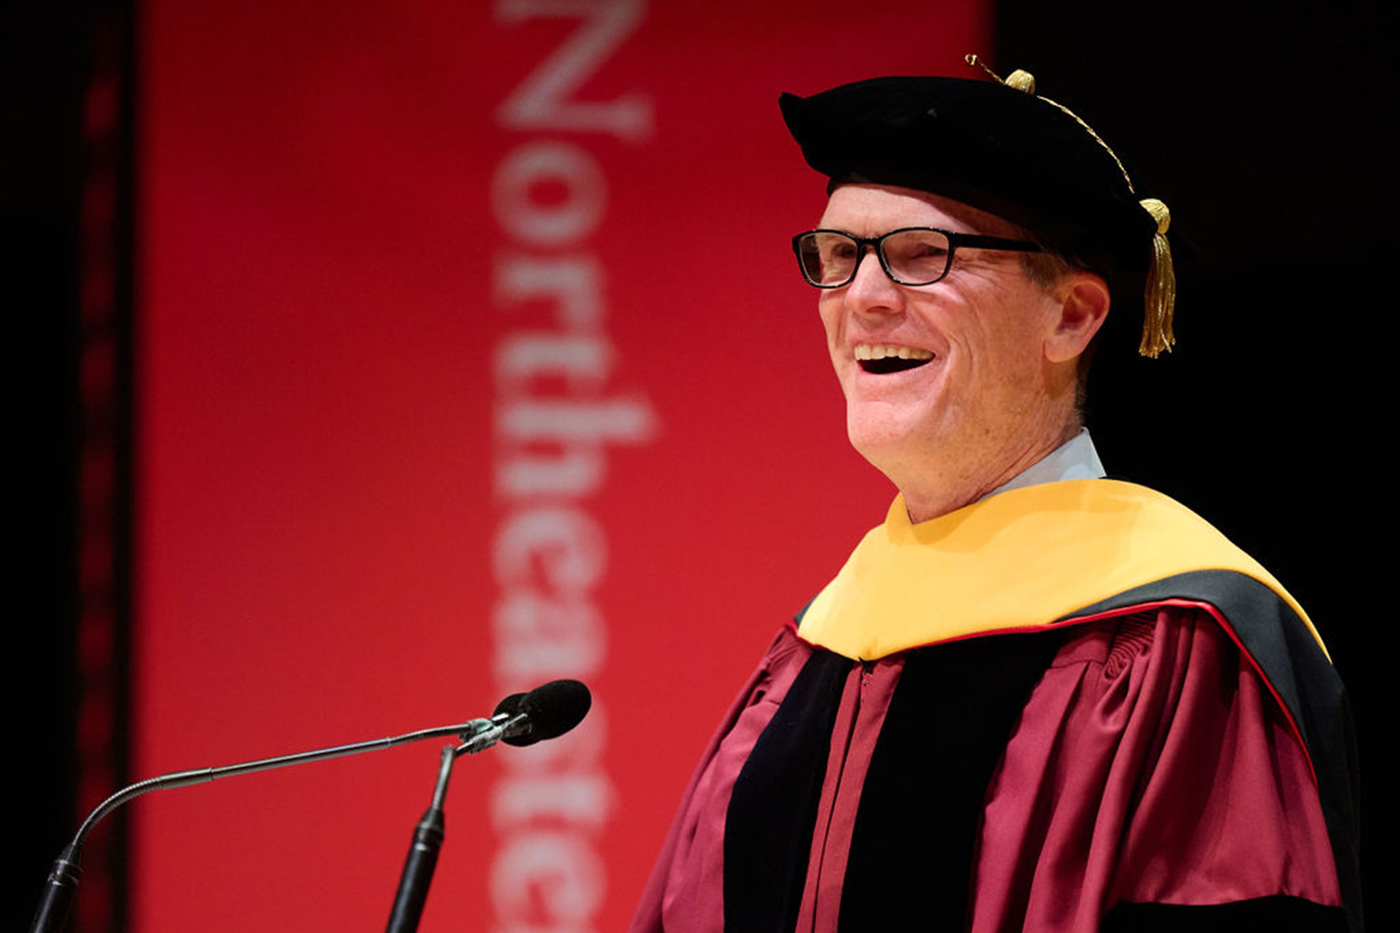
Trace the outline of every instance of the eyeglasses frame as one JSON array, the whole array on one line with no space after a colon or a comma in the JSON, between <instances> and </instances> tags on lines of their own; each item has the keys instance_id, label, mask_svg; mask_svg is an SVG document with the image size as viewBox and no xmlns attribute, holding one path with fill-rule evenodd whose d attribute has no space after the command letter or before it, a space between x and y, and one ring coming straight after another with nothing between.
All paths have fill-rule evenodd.
<instances>
[{"instance_id":1,"label":"eyeglasses frame","mask_svg":"<svg viewBox=\"0 0 1400 933\"><path fill-rule=\"evenodd\" d=\"M932 227L901 227L876 237L859 237L845 231L828 228L819 228L799 233L792 238L792 246L804 281L815 287L825 289L841 288L853 281L866 254L866 247L873 248L882 269L889 279L899 285L915 287L933 284L946 277L951 268L956 250L961 247L1035 253L1044 252L1041 246L1030 241L984 235L959 233ZM927 231L942 234L950 241L945 268L937 278L921 282L906 282L897 277L891 269L883 249L884 240L894 235L913 231ZM859 253L848 279L836 284L825 284L812 281L806 270L799 244L804 237L819 233L837 234L857 243Z\"/></svg>"}]
</instances>

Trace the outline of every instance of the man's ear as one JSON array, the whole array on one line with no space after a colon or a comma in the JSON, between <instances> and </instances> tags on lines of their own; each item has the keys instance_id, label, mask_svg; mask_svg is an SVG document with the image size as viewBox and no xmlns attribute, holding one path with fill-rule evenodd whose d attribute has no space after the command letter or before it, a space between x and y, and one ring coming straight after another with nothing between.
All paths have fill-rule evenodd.
<instances>
[{"instance_id":1,"label":"man's ear","mask_svg":"<svg viewBox=\"0 0 1400 933\"><path fill-rule=\"evenodd\" d=\"M1059 315L1054 328L1045 341L1044 348L1046 359L1051 362L1064 362L1077 358L1086 348L1105 320L1110 304L1110 292L1105 280L1092 272L1076 270L1064 274L1051 290L1059 305Z\"/></svg>"}]
</instances>

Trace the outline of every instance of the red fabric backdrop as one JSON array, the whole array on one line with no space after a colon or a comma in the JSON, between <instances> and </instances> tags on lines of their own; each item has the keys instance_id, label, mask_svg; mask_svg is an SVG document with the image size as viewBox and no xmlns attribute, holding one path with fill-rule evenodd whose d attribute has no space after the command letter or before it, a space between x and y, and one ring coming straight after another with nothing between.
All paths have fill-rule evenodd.
<instances>
[{"instance_id":1,"label":"red fabric backdrop","mask_svg":"<svg viewBox=\"0 0 1400 933\"><path fill-rule=\"evenodd\" d=\"M840 392L829 374L813 293L799 281L786 240L820 216L824 190L782 128L775 97L882 73L959 73L963 53L989 49L982 2L651 4L638 0L513 0L455 5L359 0L337 4L153 0L143 6L140 162L139 539L135 768L139 776L375 737L486 714L501 695L569 675L591 684L596 710L572 736L528 750L505 748L460 763L447 806L448 836L423 929L617 929L626 923L692 763L738 684L778 626L833 574L861 531L880 520L892 490L845 445ZM374 929L385 920L412 826L429 800L440 743L431 743L159 795L136 803L135 930Z\"/></svg>"}]
</instances>

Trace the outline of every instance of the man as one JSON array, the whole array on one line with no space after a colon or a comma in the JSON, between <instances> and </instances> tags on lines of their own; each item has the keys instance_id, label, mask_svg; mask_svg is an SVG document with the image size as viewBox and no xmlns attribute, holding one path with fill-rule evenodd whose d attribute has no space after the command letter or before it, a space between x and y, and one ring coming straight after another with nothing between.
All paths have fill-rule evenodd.
<instances>
[{"instance_id":1,"label":"man","mask_svg":"<svg viewBox=\"0 0 1400 933\"><path fill-rule=\"evenodd\" d=\"M1070 111L1035 95L1030 76L1018 71L1005 82L899 78L860 82L804 99L784 94L782 112L808 163L830 179L828 205L816 228L793 239L803 277L816 288L833 365L846 397L849 440L900 489L900 496L834 579L775 641L707 751L682 804L633 926L643 931L945 930L1359 929L1353 786L1342 690L1304 613L1268 573L1187 509L1146 488L1107 481L1078 413L1085 359L1109 312L1144 316L1144 354L1170 347L1172 292L1165 206L1138 198L1115 155Z\"/></svg>"}]
</instances>

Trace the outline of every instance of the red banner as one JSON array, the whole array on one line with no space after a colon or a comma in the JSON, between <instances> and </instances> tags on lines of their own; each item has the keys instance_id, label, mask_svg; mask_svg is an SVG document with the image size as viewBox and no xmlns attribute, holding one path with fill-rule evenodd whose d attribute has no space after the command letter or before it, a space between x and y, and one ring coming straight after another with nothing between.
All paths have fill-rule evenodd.
<instances>
[{"instance_id":1,"label":"red banner","mask_svg":"<svg viewBox=\"0 0 1400 933\"><path fill-rule=\"evenodd\" d=\"M964 53L990 47L980 2L901 4L776 3L747 8L624 0L511 0L450 6L354 0L314 14L295 4L149 2L143 34L139 540L135 769L142 776L399 733L487 714L501 696L565 676L589 683L596 706L574 734L529 749L503 748L459 762L447 804L447 836L423 929L608 930L625 926L690 768L727 703L775 631L834 573L861 532L881 519L893 490L844 443L844 416L810 289L799 280L787 241L819 217L824 190L783 129L775 98L882 73L959 73ZM371 929L385 921L413 825L430 800L439 742L159 794L136 803L135 930Z\"/></svg>"}]
</instances>

